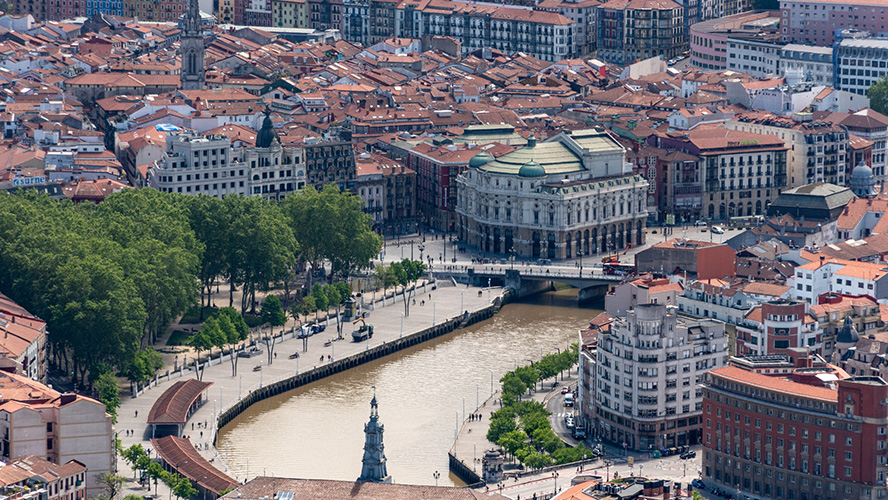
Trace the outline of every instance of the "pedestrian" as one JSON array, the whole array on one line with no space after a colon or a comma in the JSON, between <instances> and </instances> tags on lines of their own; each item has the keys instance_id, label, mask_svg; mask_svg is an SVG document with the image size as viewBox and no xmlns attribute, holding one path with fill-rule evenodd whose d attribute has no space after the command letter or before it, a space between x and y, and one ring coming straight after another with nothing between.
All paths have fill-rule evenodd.
<instances>
[{"instance_id":1,"label":"pedestrian","mask_svg":"<svg viewBox=\"0 0 888 500\"><path fill-rule=\"evenodd\" d=\"M194 422L193 421L191 426L193 431L194 429Z\"/></svg>"},{"instance_id":2,"label":"pedestrian","mask_svg":"<svg viewBox=\"0 0 888 500\"><path fill-rule=\"evenodd\" d=\"M137 419L138 415L138 410L135 410L135 416Z\"/></svg>"},{"instance_id":3,"label":"pedestrian","mask_svg":"<svg viewBox=\"0 0 888 500\"><path fill-rule=\"evenodd\" d=\"M277 354L279 353L275 352L274 355L275 360L277 358Z\"/></svg>"}]
</instances>

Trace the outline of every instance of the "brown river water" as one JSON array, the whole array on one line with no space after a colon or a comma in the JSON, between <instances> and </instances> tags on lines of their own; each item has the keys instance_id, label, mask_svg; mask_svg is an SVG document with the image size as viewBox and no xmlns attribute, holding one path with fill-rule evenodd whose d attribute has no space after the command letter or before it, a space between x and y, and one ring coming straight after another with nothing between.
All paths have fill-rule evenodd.
<instances>
[{"instance_id":1,"label":"brown river water","mask_svg":"<svg viewBox=\"0 0 888 500\"><path fill-rule=\"evenodd\" d=\"M369 404L375 385L381 421L385 425L384 442L388 473L397 484L435 484L433 472L440 471L439 485L463 485L462 481L448 472L447 453L453 443L455 426L463 417L463 404L467 414L476 409L476 401L484 402L491 395L491 375L496 388L503 373L556 350L576 341L577 331L600 311L601 303L577 308L575 290L569 289L541 294L506 306L491 319L317 382L255 404L219 432L217 449L240 479L265 474L279 477L354 480L360 475L364 440L363 427L369 416Z\"/></svg>"}]
</instances>

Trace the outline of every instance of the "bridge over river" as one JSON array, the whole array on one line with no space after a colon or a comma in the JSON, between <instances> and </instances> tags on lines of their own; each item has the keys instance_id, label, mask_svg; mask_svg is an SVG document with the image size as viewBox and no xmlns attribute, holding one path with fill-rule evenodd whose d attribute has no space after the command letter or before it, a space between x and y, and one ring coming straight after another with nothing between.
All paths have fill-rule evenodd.
<instances>
[{"instance_id":1,"label":"bridge over river","mask_svg":"<svg viewBox=\"0 0 888 500\"><path fill-rule=\"evenodd\" d=\"M432 267L431 272L437 279L451 279L459 283L477 287L498 286L513 290L519 298L550 289L556 283L563 283L579 289L578 301L582 302L602 297L607 293L611 286L619 283L625 279L625 275L605 274L601 267L585 268L575 267L502 264L486 264L471 266L446 266L436 265Z\"/></svg>"}]
</instances>

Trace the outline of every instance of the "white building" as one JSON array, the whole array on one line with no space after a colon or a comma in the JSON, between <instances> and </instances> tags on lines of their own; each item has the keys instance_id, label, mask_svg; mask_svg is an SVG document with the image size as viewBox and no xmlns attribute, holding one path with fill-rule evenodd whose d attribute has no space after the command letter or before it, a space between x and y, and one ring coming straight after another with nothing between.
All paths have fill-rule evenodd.
<instances>
[{"instance_id":1,"label":"white building","mask_svg":"<svg viewBox=\"0 0 888 500\"><path fill-rule=\"evenodd\" d=\"M234 163L231 156L230 139L226 137L202 137L190 134L183 134L167 140L167 152L163 159L157 162L154 167L149 169L147 182L148 186L166 192L174 192L188 194L204 194L220 197L230 194L240 194L245 196L251 193L249 184L250 176L247 168L241 163Z\"/></svg>"},{"instance_id":2,"label":"white building","mask_svg":"<svg viewBox=\"0 0 888 500\"><path fill-rule=\"evenodd\" d=\"M624 317L614 320L609 331L599 334L596 355L595 428L599 438L615 443L625 443L628 449L646 450L701 443L702 392L697 388L708 370L723 367L728 355L728 342L723 323L713 320L692 320L678 316L676 307L659 304L639 304Z\"/></svg>"},{"instance_id":3,"label":"white building","mask_svg":"<svg viewBox=\"0 0 888 500\"><path fill-rule=\"evenodd\" d=\"M770 35L758 34L753 36L735 37L729 37L726 42L727 46L726 56L727 60L727 69L745 73L757 78L765 78L777 75L780 71L780 61L778 54L783 46L779 41L779 35Z\"/></svg>"},{"instance_id":4,"label":"white building","mask_svg":"<svg viewBox=\"0 0 888 500\"><path fill-rule=\"evenodd\" d=\"M830 292L853 295L866 294L884 302L888 297L888 269L882 264L835 259L823 258L813 261L796 268L794 277L786 282L793 287L793 298L806 301L810 304L816 304L818 296Z\"/></svg>"},{"instance_id":5,"label":"white building","mask_svg":"<svg viewBox=\"0 0 888 500\"><path fill-rule=\"evenodd\" d=\"M827 47L793 44L788 44L779 50L779 73L791 84L807 81L819 85L834 87L833 60L833 47Z\"/></svg>"},{"instance_id":6,"label":"white building","mask_svg":"<svg viewBox=\"0 0 888 500\"><path fill-rule=\"evenodd\" d=\"M861 38L844 38L835 48L835 58L839 66L836 70L836 85L838 89L850 91L864 96L867 89L888 73L888 38Z\"/></svg>"}]
</instances>

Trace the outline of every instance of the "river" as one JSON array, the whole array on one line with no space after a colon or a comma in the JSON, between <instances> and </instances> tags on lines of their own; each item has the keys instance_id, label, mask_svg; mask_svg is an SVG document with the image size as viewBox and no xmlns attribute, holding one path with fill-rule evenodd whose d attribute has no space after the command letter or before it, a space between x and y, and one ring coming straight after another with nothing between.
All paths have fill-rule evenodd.
<instances>
[{"instance_id":1,"label":"river","mask_svg":"<svg viewBox=\"0 0 888 500\"><path fill-rule=\"evenodd\" d=\"M491 395L491 375L497 388L502 374L514 368L516 363L525 364L577 340L577 331L599 312L600 304L587 307L576 307L576 290L569 289L541 294L506 306L492 319L253 405L220 431L216 449L238 476L275 475L281 477L354 480L360 475L364 441L363 426L368 420L374 385L379 405L380 420L385 427L384 442L388 473L397 484L435 484L433 472L440 471L439 485L463 485L462 481L448 472L447 453L453 442L456 423L463 418L463 404L467 414Z\"/></svg>"}]
</instances>

